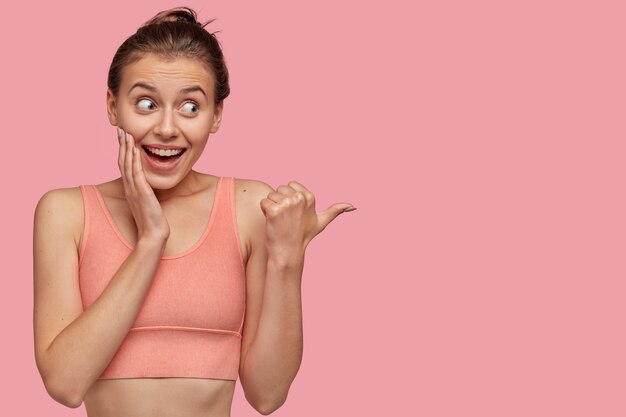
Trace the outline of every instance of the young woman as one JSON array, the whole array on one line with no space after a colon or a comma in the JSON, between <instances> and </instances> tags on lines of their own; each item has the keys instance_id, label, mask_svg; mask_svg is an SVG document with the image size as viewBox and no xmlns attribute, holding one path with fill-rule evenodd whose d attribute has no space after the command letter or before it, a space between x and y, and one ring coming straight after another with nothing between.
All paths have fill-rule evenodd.
<instances>
[{"instance_id":1,"label":"young woman","mask_svg":"<svg viewBox=\"0 0 626 417\"><path fill-rule=\"evenodd\" d=\"M35 213L34 254L34 322L36 362L46 388L53 399L69 407L78 407L84 402L89 417L133 416L229 417L236 380L239 376L248 402L263 415L271 413L283 404L302 359L301 279L306 245L342 212L356 209L349 203L338 203L316 214L313 194L296 180L274 189L264 182L215 176L192 170L206 145L209 135L219 130L224 100L229 94L228 73L218 41L196 19L196 12L185 7L160 12L120 46L110 66L106 105L110 123L118 128L120 178L102 184L54 190L42 196Z\"/></svg>"}]
</instances>

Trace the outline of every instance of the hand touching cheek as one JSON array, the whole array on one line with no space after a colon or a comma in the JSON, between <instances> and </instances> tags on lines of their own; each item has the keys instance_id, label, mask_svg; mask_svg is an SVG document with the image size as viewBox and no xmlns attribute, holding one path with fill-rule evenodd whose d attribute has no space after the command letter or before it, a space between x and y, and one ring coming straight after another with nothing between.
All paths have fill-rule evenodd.
<instances>
[{"instance_id":1,"label":"hand touching cheek","mask_svg":"<svg viewBox=\"0 0 626 417\"><path fill-rule=\"evenodd\" d=\"M266 218L266 243L269 257L282 263L290 263L302 258L309 242L340 214L346 211L351 211L355 209L350 203L335 203L320 213L315 212L315 197L306 187L295 181L291 181L286 185L282 185L260 202L261 208Z\"/></svg>"},{"instance_id":2,"label":"hand touching cheek","mask_svg":"<svg viewBox=\"0 0 626 417\"><path fill-rule=\"evenodd\" d=\"M170 233L169 225L160 205L152 189L146 180L140 157L140 153L135 144L133 136L118 127L118 138L120 146L118 156L118 163L124 187L126 199L136 224L138 236L138 241L149 240L165 243Z\"/></svg>"}]
</instances>

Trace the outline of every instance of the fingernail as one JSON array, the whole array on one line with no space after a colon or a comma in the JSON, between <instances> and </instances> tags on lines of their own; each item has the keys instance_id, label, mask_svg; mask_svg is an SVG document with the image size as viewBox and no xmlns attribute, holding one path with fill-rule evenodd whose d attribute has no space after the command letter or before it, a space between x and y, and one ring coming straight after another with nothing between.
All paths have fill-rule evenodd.
<instances>
[{"instance_id":1,"label":"fingernail","mask_svg":"<svg viewBox=\"0 0 626 417\"><path fill-rule=\"evenodd\" d=\"M128 142L129 142L129 138L127 133L125 131L125 141Z\"/></svg>"},{"instance_id":2,"label":"fingernail","mask_svg":"<svg viewBox=\"0 0 626 417\"><path fill-rule=\"evenodd\" d=\"M137 153L137 149L138 148L134 147L132 149L133 154L135 155Z\"/></svg>"},{"instance_id":3,"label":"fingernail","mask_svg":"<svg viewBox=\"0 0 626 417\"><path fill-rule=\"evenodd\" d=\"M118 141L121 137L121 135L119 127L116 128L117 130Z\"/></svg>"},{"instance_id":4,"label":"fingernail","mask_svg":"<svg viewBox=\"0 0 626 417\"><path fill-rule=\"evenodd\" d=\"M348 212L353 211L357 209L356 207L349 207L345 209L344 208L343 212Z\"/></svg>"}]
</instances>

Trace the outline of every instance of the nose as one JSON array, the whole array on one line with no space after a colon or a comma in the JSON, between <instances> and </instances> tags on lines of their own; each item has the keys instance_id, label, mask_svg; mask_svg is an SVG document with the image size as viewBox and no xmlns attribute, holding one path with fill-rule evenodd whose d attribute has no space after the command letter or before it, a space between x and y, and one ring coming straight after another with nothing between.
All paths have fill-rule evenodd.
<instances>
[{"instance_id":1,"label":"nose","mask_svg":"<svg viewBox=\"0 0 626 417\"><path fill-rule=\"evenodd\" d=\"M169 139L175 137L178 133L178 129L176 123L174 112L172 109L164 109L161 114L160 119L154 128L154 133L164 139Z\"/></svg>"}]
</instances>

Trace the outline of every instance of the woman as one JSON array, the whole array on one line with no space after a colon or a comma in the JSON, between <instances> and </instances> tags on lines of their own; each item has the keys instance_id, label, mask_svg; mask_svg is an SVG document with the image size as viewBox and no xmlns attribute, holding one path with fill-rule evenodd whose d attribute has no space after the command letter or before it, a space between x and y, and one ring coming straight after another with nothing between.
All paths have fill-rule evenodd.
<instances>
[{"instance_id":1,"label":"woman","mask_svg":"<svg viewBox=\"0 0 626 417\"><path fill-rule=\"evenodd\" d=\"M89 416L229 416L235 384L239 376L248 402L263 415L271 413L283 404L302 359L301 279L306 245L342 212L356 209L347 203L338 203L316 214L313 194L295 180L274 190L264 182L205 175L191 169L203 151L210 134L219 131L224 99L229 95L228 74L218 41L196 19L196 12L185 7L160 12L120 46L112 62L108 78L107 109L110 123L118 128L120 178L102 184L49 191L41 198L35 213L34 252L35 305L34 318L36 362L48 393L57 401L74 409L84 403Z\"/></svg>"}]
</instances>

